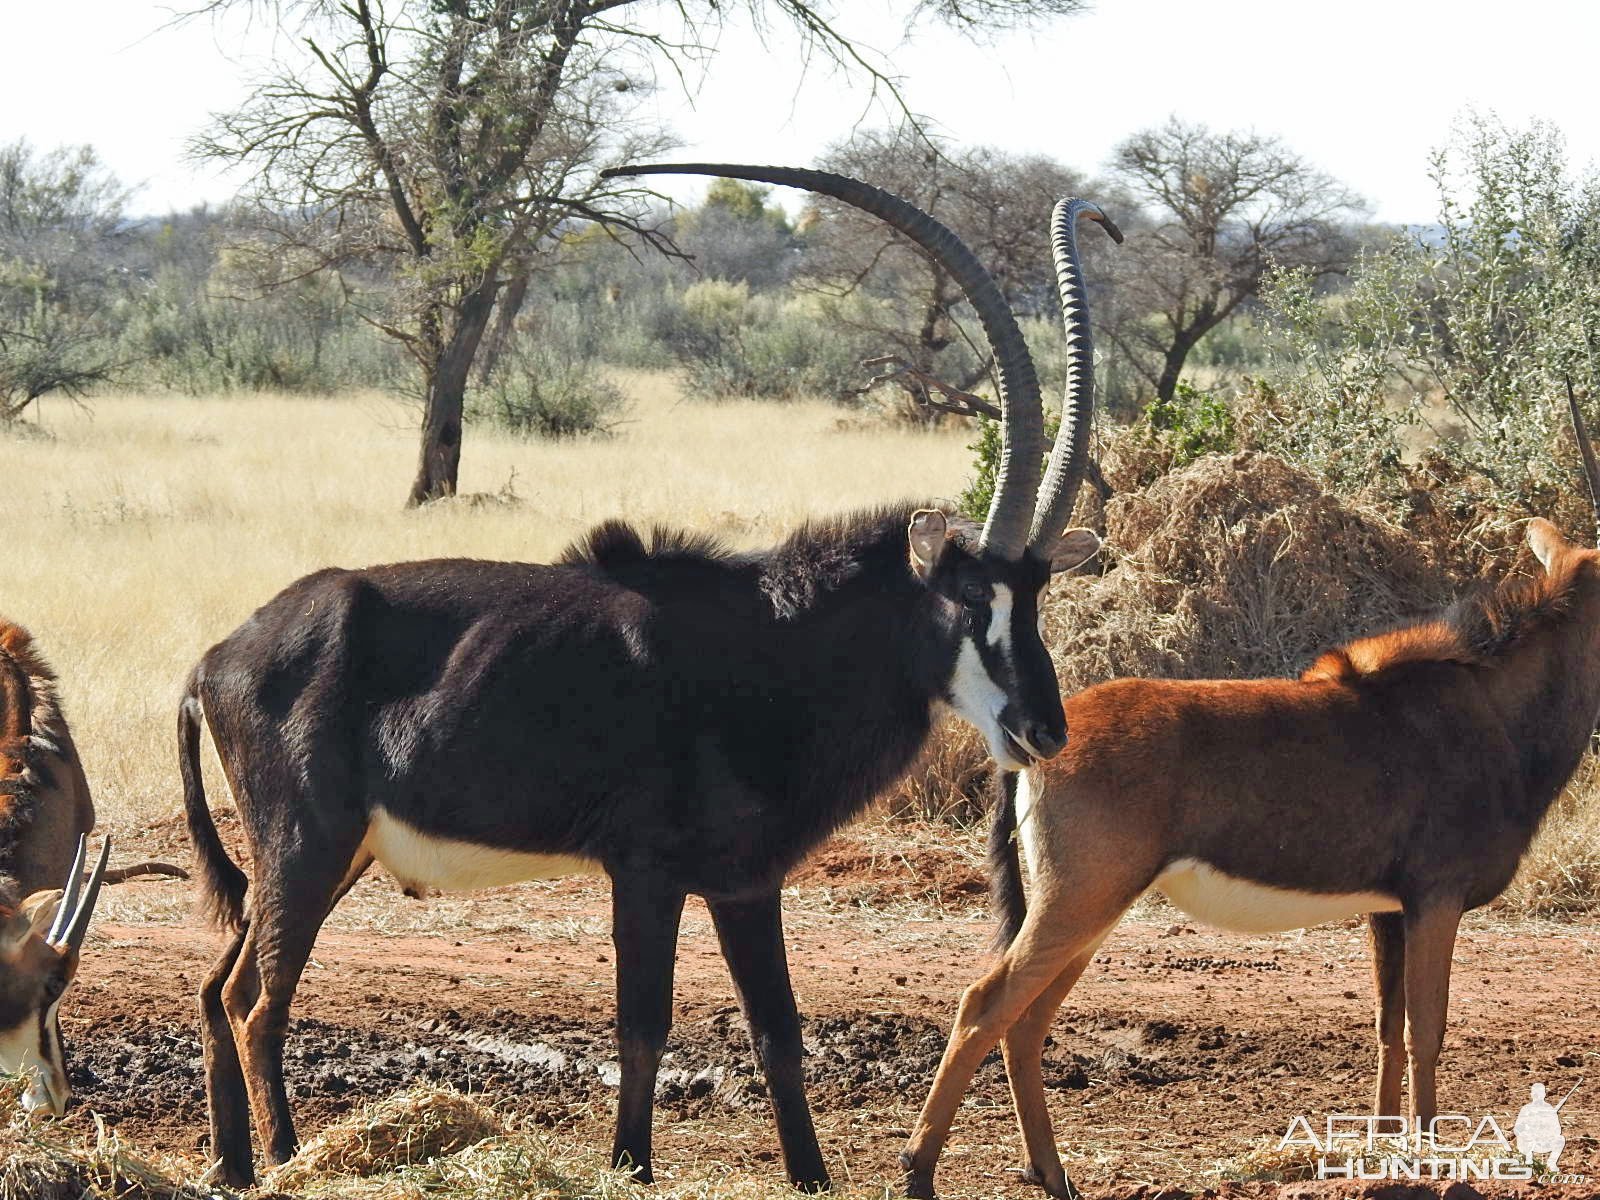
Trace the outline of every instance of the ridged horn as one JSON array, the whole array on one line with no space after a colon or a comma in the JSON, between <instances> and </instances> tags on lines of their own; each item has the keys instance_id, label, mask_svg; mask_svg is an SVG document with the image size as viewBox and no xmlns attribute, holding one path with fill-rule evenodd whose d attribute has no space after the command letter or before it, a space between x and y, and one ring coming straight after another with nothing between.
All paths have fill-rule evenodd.
<instances>
[{"instance_id":1,"label":"ridged horn","mask_svg":"<svg viewBox=\"0 0 1600 1200\"><path fill-rule=\"evenodd\" d=\"M1040 385L1022 335L1008 304L986 269L952 231L923 211L897 196L852 178L812 169L734 164L670 163L622 166L601 172L606 177L657 174L692 174L722 176L800 188L826 195L876 216L911 240L937 265L949 272L974 308L995 357L1001 411L1002 451L995 491L979 542L985 549L1005 559L1019 560L1026 546L1030 518L1029 501L1040 479L1044 442Z\"/></svg>"},{"instance_id":2,"label":"ridged horn","mask_svg":"<svg viewBox=\"0 0 1600 1200\"><path fill-rule=\"evenodd\" d=\"M1099 222L1117 244L1123 242L1123 234L1099 207L1083 199L1059 199L1052 212L1051 239L1068 354L1066 382L1060 424L1049 464L1040 487L1028 545L1046 559L1070 519L1085 467L1094 401L1094 355L1089 311L1075 231L1080 217Z\"/></svg>"},{"instance_id":3,"label":"ridged horn","mask_svg":"<svg viewBox=\"0 0 1600 1200\"><path fill-rule=\"evenodd\" d=\"M69 924L76 906L81 887L83 869L86 857L86 835L80 834L75 856L55 918L46 936L46 941L53 945L58 944L62 934Z\"/></svg>"},{"instance_id":4,"label":"ridged horn","mask_svg":"<svg viewBox=\"0 0 1600 1200\"><path fill-rule=\"evenodd\" d=\"M77 953L81 948L101 889L112 847L110 835L103 839L102 851L84 889L83 895L58 943Z\"/></svg>"},{"instance_id":5,"label":"ridged horn","mask_svg":"<svg viewBox=\"0 0 1600 1200\"><path fill-rule=\"evenodd\" d=\"M1570 377L1566 382L1570 414L1583 463L1588 484L1592 507L1596 519L1597 537L1600 537L1600 464L1597 464L1595 452L1584 422Z\"/></svg>"}]
</instances>

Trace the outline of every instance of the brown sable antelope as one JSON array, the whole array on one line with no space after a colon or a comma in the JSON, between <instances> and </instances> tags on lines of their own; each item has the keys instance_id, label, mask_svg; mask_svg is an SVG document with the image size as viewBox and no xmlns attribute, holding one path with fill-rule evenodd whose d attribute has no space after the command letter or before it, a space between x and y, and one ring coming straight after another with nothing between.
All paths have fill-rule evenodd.
<instances>
[{"instance_id":1,"label":"brown sable antelope","mask_svg":"<svg viewBox=\"0 0 1600 1200\"><path fill-rule=\"evenodd\" d=\"M0 1071L29 1076L22 1100L27 1111L64 1113L69 1094L58 1016L59 1002L75 976L81 947L105 871L111 843L108 837L88 886L80 891L87 833L96 818L87 783L57 697L55 677L24 629L0 619Z\"/></svg>"},{"instance_id":2,"label":"brown sable antelope","mask_svg":"<svg viewBox=\"0 0 1600 1200\"><path fill-rule=\"evenodd\" d=\"M967 247L925 213L877 188L839 175L780 167L689 164L626 168L726 175L812 189L877 215L945 268L969 298L996 358L1005 453L994 500L984 526L914 502L807 524L770 549L734 554L694 534L605 522L551 564L443 560L320 572L294 583L203 656L190 678L177 723L188 825L212 910L234 934L200 989L213 1154L230 1184L252 1179L252 1119L270 1163L283 1163L297 1147L282 1065L291 999L326 914L375 860L409 890L467 890L582 871L611 879L620 1085L612 1161L649 1180L654 1084L671 1021L673 970L681 910L689 893L706 899L766 1079L790 1181L809 1188L829 1181L805 1097L800 1026L788 970L779 896L788 870L908 769L946 707L975 724L999 762L1016 770L1057 753L1068 739L1056 679L1038 628L1038 604L1052 574L1092 555L1099 539L1065 527L1084 468L1089 410L1086 315L1073 238L1078 216L1111 224L1083 201L1058 206L1056 256L1075 371L1047 471L1038 378L1003 294ZM227 856L205 801L199 764L201 722L210 729L252 853L251 880Z\"/></svg>"},{"instance_id":3,"label":"brown sable antelope","mask_svg":"<svg viewBox=\"0 0 1600 1200\"><path fill-rule=\"evenodd\" d=\"M1526 537L1545 574L1461 601L1441 615L1327 652L1297 680L1211 681L1118 680L1088 689L1065 703L1073 741L1059 758L1005 778L989 847L1004 951L997 965L966 991L932 1089L901 1158L911 1196L931 1197L935 1165L964 1092L984 1056L1000 1039L1032 1181L1057 1198L1076 1194L1059 1161L1042 1082L1041 1050L1054 1014L1104 938L1138 897L1152 887L1200 921L1245 932L1283 931L1366 914L1373 952L1378 1050L1374 1113L1400 1117L1402 1055L1409 1057L1411 1129L1436 1115L1435 1070L1443 1039L1453 943L1462 912L1491 902L1509 883L1542 818L1580 761L1600 716L1600 553L1571 544L1547 521L1533 520ZM1600 480L1574 403L1573 413L1594 496ZM1025 900L1017 842L1031 883Z\"/></svg>"}]
</instances>

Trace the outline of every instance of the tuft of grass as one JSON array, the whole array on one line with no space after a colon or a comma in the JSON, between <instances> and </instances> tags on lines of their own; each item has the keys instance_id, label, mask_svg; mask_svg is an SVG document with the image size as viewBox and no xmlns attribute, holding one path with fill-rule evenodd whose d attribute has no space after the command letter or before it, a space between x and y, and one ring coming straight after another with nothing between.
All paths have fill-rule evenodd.
<instances>
[{"instance_id":1,"label":"tuft of grass","mask_svg":"<svg viewBox=\"0 0 1600 1200\"><path fill-rule=\"evenodd\" d=\"M968 722L951 716L936 729L919 760L882 801L890 816L936 822L965 827L986 821L991 805L994 766L982 736Z\"/></svg>"}]
</instances>

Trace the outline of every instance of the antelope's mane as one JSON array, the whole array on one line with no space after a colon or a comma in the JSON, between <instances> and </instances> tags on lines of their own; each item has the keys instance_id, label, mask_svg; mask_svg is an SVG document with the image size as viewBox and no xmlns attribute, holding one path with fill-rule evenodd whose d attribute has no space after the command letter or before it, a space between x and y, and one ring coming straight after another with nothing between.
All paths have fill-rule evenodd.
<instances>
[{"instance_id":1,"label":"antelope's mane","mask_svg":"<svg viewBox=\"0 0 1600 1200\"><path fill-rule=\"evenodd\" d=\"M1559 622L1571 608L1582 566L1580 555L1565 555L1551 572L1477 588L1460 598L1442 612L1380 634L1358 639L1323 654L1303 675L1303 679L1350 680L1374 675L1409 663L1444 662L1480 666L1535 633Z\"/></svg>"}]
</instances>

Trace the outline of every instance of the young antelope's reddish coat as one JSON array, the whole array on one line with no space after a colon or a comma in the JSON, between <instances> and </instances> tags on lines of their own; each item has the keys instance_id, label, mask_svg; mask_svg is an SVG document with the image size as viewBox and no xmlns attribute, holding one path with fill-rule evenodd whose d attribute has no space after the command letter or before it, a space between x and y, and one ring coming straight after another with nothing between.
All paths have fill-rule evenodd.
<instances>
[{"instance_id":1,"label":"young antelope's reddish coat","mask_svg":"<svg viewBox=\"0 0 1600 1200\"><path fill-rule=\"evenodd\" d=\"M1040 1054L1055 1012L1103 939L1139 895L1154 887L1201 920L1254 931L1280 930L1367 913L1374 955L1379 1051L1374 1107L1377 1114L1399 1114L1403 1055L1409 1057L1411 1114L1426 1121L1436 1112L1434 1075L1444 1033L1452 946L1462 912L1493 900L1507 886L1544 815L1585 753L1600 713L1600 554L1568 543L1548 522L1535 520L1527 537L1546 574L1457 605L1438 618L1332 650L1296 680L1211 681L1119 680L1090 689L1066 701L1071 743L1060 757L1008 779L990 848L1007 949L997 965L965 993L937 1078L902 1158L911 1195L932 1196L934 1167L962 1095L984 1055L1001 1039L1032 1179L1056 1197L1074 1194L1057 1154L1042 1087ZM1030 870L1030 893L1024 904L1017 842Z\"/></svg>"}]
</instances>

